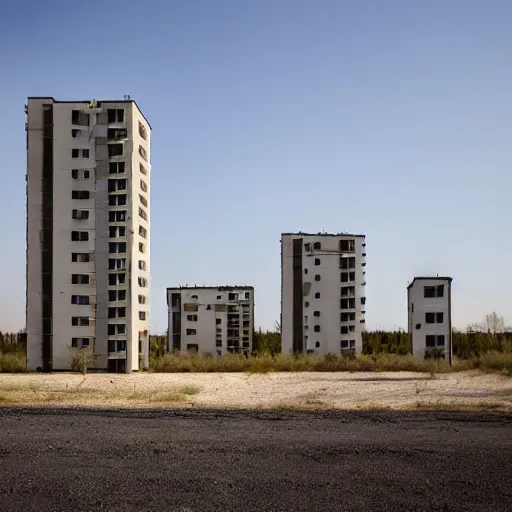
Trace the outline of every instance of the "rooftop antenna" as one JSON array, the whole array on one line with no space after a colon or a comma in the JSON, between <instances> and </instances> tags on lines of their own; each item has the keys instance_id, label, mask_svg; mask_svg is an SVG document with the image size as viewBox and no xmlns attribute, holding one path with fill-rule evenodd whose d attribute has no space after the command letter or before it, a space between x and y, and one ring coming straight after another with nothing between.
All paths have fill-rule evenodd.
<instances>
[{"instance_id":1,"label":"rooftop antenna","mask_svg":"<svg viewBox=\"0 0 512 512\"><path fill-rule=\"evenodd\" d=\"M131 99L130 95L124 95L124 99L126 100L130 100Z\"/></svg>"}]
</instances>

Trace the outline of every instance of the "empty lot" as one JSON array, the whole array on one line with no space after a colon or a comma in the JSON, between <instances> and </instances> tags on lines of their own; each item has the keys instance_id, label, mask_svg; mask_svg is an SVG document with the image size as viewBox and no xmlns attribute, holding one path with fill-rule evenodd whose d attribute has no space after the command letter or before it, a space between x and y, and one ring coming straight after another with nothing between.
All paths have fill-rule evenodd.
<instances>
[{"instance_id":1,"label":"empty lot","mask_svg":"<svg viewBox=\"0 0 512 512\"><path fill-rule=\"evenodd\" d=\"M3 510L11 512L81 511L104 510L111 512L234 511L509 511L512 498L510 479L512 456L511 417L502 413L406 412L387 411L297 412L174 409L166 411L140 410L120 411L37 408L17 409L0 407L0 501Z\"/></svg>"},{"instance_id":2,"label":"empty lot","mask_svg":"<svg viewBox=\"0 0 512 512\"><path fill-rule=\"evenodd\" d=\"M470 372L433 375L409 372L361 373L305 373L246 374L242 373L136 374L127 375L91 374L84 377L77 374L0 374L0 405L131 407L167 408L172 407L259 408L369 409L423 409L427 408L512 410L512 378L499 375Z\"/></svg>"}]
</instances>

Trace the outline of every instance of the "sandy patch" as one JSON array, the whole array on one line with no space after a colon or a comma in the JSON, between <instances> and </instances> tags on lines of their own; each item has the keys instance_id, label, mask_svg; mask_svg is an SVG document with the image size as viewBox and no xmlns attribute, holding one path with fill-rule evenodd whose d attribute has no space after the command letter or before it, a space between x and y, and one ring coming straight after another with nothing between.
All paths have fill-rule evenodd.
<instances>
[{"instance_id":1,"label":"sandy patch","mask_svg":"<svg viewBox=\"0 0 512 512\"><path fill-rule=\"evenodd\" d=\"M31 405L143 407L173 407L194 406L218 408L296 408L368 409L379 408L408 409L413 408L493 408L512 411L512 379L500 375L469 372L438 375L434 380L430 375L408 372L360 373L312 373L278 373L262 374L224 373L136 374L127 375L105 374L90 374L85 377L75 374L0 374L0 405Z\"/></svg>"}]
</instances>

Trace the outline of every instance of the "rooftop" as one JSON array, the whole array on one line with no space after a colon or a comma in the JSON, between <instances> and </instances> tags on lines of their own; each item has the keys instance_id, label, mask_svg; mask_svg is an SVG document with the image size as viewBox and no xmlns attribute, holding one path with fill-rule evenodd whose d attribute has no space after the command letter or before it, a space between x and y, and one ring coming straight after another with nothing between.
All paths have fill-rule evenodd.
<instances>
[{"instance_id":1,"label":"rooftop","mask_svg":"<svg viewBox=\"0 0 512 512\"><path fill-rule=\"evenodd\" d=\"M287 232L280 235L283 236L300 236L315 237L319 236L328 237L339 237L343 236L348 237L358 237L365 238L366 235L362 234L355 234L346 232L334 233L319 232L317 233L295 232Z\"/></svg>"},{"instance_id":2,"label":"rooftop","mask_svg":"<svg viewBox=\"0 0 512 512\"><path fill-rule=\"evenodd\" d=\"M86 100L63 100L65 101L57 100L50 96L29 96L27 100L35 100L48 99L55 103L83 103L90 104L93 98ZM137 108L147 123L150 129L152 129L149 122L138 105L135 100L131 99L101 100L94 99L100 105L103 103L133 103Z\"/></svg>"},{"instance_id":3,"label":"rooftop","mask_svg":"<svg viewBox=\"0 0 512 512\"><path fill-rule=\"evenodd\" d=\"M168 287L166 291L175 290L213 290L222 291L243 290L254 290L254 286L242 285L238 285L240 286L235 285L217 286L189 286L185 285L185 286L172 287Z\"/></svg>"},{"instance_id":4,"label":"rooftop","mask_svg":"<svg viewBox=\"0 0 512 512\"><path fill-rule=\"evenodd\" d=\"M412 282L407 286L408 289L412 287L415 281L420 280L442 280L451 282L453 279L452 277L442 276L417 276L419 277L414 277Z\"/></svg>"}]
</instances>

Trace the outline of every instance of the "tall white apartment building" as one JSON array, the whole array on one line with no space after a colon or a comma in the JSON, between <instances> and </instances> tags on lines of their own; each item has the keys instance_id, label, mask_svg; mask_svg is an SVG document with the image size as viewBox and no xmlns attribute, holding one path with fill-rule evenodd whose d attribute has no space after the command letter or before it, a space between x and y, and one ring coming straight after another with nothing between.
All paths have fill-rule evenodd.
<instances>
[{"instance_id":1,"label":"tall white apartment building","mask_svg":"<svg viewBox=\"0 0 512 512\"><path fill-rule=\"evenodd\" d=\"M444 355L446 362L452 364L452 332L451 309L451 277L439 277L415 277L407 288L408 316L408 330L411 335L413 356L422 360L435 350Z\"/></svg>"},{"instance_id":2,"label":"tall white apartment building","mask_svg":"<svg viewBox=\"0 0 512 512\"><path fill-rule=\"evenodd\" d=\"M94 352L93 369L115 372L130 372L148 366L150 263L149 186L150 178L150 126L134 101L128 99L112 101L58 101L50 97L30 97L26 106L27 158L27 259L26 274L27 288L26 313L28 370L65 370L70 368L73 347L92 347Z\"/></svg>"},{"instance_id":3,"label":"tall white apartment building","mask_svg":"<svg viewBox=\"0 0 512 512\"><path fill-rule=\"evenodd\" d=\"M202 355L220 356L230 353L238 353L248 355L252 352L254 321L254 288L250 286L222 286L220 287L180 287L167 289L168 319L168 349L184 354L188 352L196 352Z\"/></svg>"},{"instance_id":4,"label":"tall white apartment building","mask_svg":"<svg viewBox=\"0 0 512 512\"><path fill-rule=\"evenodd\" d=\"M365 329L365 285L366 247L365 236L345 233L333 234L311 234L298 232L281 234L281 333L283 353L293 352L300 353L340 354L344 350L354 350L359 353L362 349L362 333Z\"/></svg>"}]
</instances>

